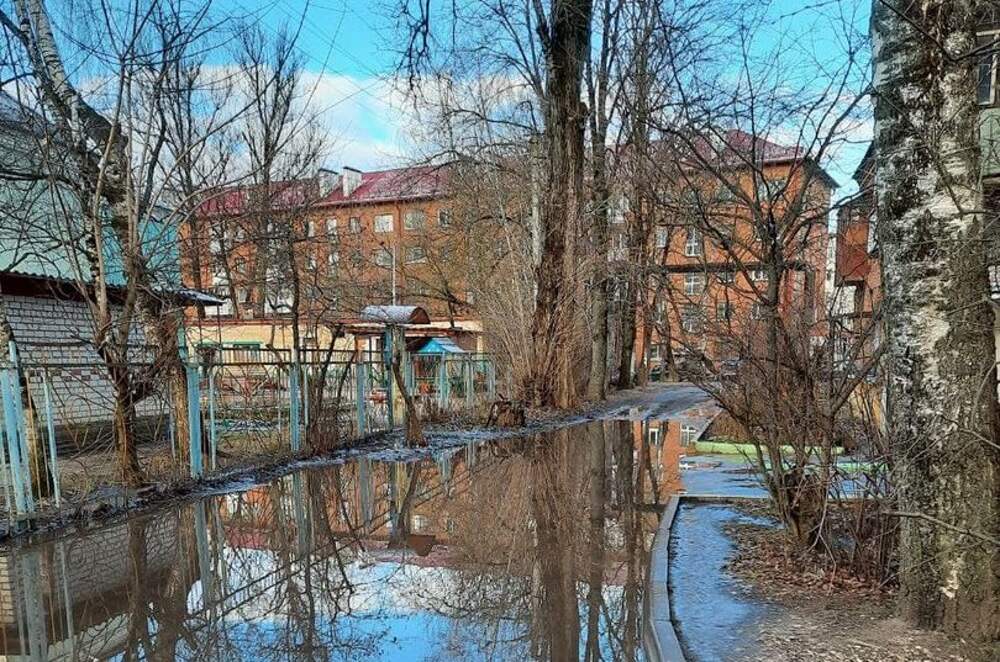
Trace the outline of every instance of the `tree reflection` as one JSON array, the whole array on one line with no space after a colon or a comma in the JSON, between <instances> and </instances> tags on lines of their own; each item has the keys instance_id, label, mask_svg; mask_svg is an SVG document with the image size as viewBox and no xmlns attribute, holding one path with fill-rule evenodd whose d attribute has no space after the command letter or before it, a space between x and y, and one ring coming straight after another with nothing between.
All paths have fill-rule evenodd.
<instances>
[{"instance_id":1,"label":"tree reflection","mask_svg":"<svg viewBox=\"0 0 1000 662\"><path fill-rule=\"evenodd\" d=\"M408 645L419 645L426 655L462 659L633 660L639 657L640 618L648 545L659 519L654 508L673 481L661 471L666 452L650 442L648 428L624 422L599 424L503 443L441 453L434 459L416 463L363 461L290 475L261 486L180 506L72 541L69 576L49 571L57 585L44 590L66 601L22 591L18 602L21 635L7 631L26 652L65 646L38 635L47 617L37 605L64 607L74 659L224 660L346 660L391 656ZM43 572L30 569L59 559L54 543L18 557L26 576ZM78 628L106 632L99 645L73 634L73 616ZM84 575L79 569L95 567L102 554L110 559L100 574Z\"/></svg>"}]
</instances>

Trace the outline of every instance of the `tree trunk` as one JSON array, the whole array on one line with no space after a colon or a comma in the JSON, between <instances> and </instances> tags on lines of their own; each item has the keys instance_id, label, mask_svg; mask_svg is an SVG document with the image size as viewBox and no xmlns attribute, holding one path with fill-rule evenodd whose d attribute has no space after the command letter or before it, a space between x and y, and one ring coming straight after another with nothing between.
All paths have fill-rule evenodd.
<instances>
[{"instance_id":1,"label":"tree trunk","mask_svg":"<svg viewBox=\"0 0 1000 662\"><path fill-rule=\"evenodd\" d=\"M875 69L878 231L882 254L887 360L887 422L896 468L895 484L901 512L900 549L901 608L905 616L920 627L942 628L965 637L992 640L1000 639L1000 555L995 542L1000 536L1000 455L998 451L993 325L986 268L984 225L980 213L978 122L973 59L958 56L974 49L977 23L974 0L928 0L919 4L889 0L874 3L872 23Z\"/></svg>"},{"instance_id":2,"label":"tree trunk","mask_svg":"<svg viewBox=\"0 0 1000 662\"><path fill-rule=\"evenodd\" d=\"M618 365L618 376L616 385L619 390L631 388L632 384L632 369L636 327L636 302L635 291L631 278L626 277L621 284L625 290L621 300L621 344Z\"/></svg>"},{"instance_id":3,"label":"tree trunk","mask_svg":"<svg viewBox=\"0 0 1000 662\"><path fill-rule=\"evenodd\" d=\"M120 477L124 485L128 487L134 487L140 485L143 479L142 471L138 458L135 440L135 409L130 392L124 392L116 388L113 418L114 439L119 460L119 467Z\"/></svg>"},{"instance_id":4,"label":"tree trunk","mask_svg":"<svg viewBox=\"0 0 1000 662\"><path fill-rule=\"evenodd\" d=\"M569 407L576 399L572 380L566 379L567 373L573 369L574 339L566 334L572 327L572 316L566 301L573 288L566 262L567 242L576 240L568 234L573 225L569 216L574 210L574 178L584 164L574 162L583 153L580 126L585 110L580 101L583 66L590 39L592 4L589 0L553 0L547 29L543 38L546 58L546 85L544 107L547 156L547 180L542 202L540 220L542 244L541 260L537 270L536 306L531 327L533 350L528 384L531 398L536 405Z\"/></svg>"},{"instance_id":5,"label":"tree trunk","mask_svg":"<svg viewBox=\"0 0 1000 662\"><path fill-rule=\"evenodd\" d=\"M402 352L402 344L406 342L403 334L392 331L394 336L391 363L391 370L397 386L403 400L406 414L405 431L406 439L408 446L426 446L426 441L422 431L422 427L415 403L406 386L401 366Z\"/></svg>"}]
</instances>

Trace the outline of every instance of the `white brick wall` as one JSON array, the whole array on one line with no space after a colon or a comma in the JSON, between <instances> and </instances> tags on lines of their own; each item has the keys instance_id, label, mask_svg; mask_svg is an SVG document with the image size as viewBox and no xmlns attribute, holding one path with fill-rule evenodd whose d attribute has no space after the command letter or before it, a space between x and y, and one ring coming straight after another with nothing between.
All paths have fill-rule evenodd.
<instances>
[{"instance_id":1,"label":"white brick wall","mask_svg":"<svg viewBox=\"0 0 1000 662\"><path fill-rule=\"evenodd\" d=\"M50 381L56 424L61 426L111 421L113 408L113 390L102 361L93 346L93 319L86 303L48 298L2 295L7 313L37 406L41 409L43 400L42 381L43 365ZM137 406L139 416L161 414L165 412L163 400L155 397L146 399ZM137 347L137 357L146 343L141 329L133 328L130 343Z\"/></svg>"}]
</instances>

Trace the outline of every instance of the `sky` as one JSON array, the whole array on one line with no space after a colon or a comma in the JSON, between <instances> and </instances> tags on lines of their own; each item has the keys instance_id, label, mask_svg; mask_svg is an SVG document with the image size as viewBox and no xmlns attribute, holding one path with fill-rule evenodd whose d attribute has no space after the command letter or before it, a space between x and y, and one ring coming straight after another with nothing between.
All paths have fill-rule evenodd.
<instances>
[{"instance_id":1,"label":"sky","mask_svg":"<svg viewBox=\"0 0 1000 662\"><path fill-rule=\"evenodd\" d=\"M420 158L419 147L413 143L408 126L413 120L408 103L389 81L398 63L391 10L396 0L314 0L270 0L257 6L255 12L265 30L276 30L283 24L295 25L304 15L298 44L306 63L305 87L309 92L310 107L319 113L333 140L328 166L337 170L346 165L366 170L403 164ZM798 69L795 75L801 80L811 76L822 77L823 69L833 69L843 64L843 41L838 35L840 23L849 23L858 34L867 33L869 0L763 0L753 6L764 15L753 50L764 57L779 47ZM855 190L851 177L871 137L871 122L865 119L852 129L850 140L824 165L841 187L841 196ZM246 7L236 0L221 0L223 11L246 12Z\"/></svg>"}]
</instances>

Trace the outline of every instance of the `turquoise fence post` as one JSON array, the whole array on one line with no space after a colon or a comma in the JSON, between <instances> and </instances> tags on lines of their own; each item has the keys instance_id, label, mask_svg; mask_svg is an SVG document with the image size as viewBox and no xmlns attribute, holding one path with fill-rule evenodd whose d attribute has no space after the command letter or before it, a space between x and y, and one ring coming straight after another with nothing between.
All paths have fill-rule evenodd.
<instances>
[{"instance_id":1,"label":"turquoise fence post","mask_svg":"<svg viewBox=\"0 0 1000 662\"><path fill-rule=\"evenodd\" d=\"M492 401L495 399L496 389L496 378L495 365L490 357L485 358L487 385L488 400Z\"/></svg>"},{"instance_id":2,"label":"turquoise fence post","mask_svg":"<svg viewBox=\"0 0 1000 662\"><path fill-rule=\"evenodd\" d=\"M385 350L383 353L383 364L385 369L386 379L387 425L388 429L393 429L395 425L394 414L394 396L393 379L394 377L392 369L394 360L395 360L393 347L393 334L391 326L387 326L384 337Z\"/></svg>"},{"instance_id":3,"label":"turquoise fence post","mask_svg":"<svg viewBox=\"0 0 1000 662\"><path fill-rule=\"evenodd\" d=\"M471 409L474 402L474 364L471 356L467 356L463 362L463 369L465 381L465 394L466 408Z\"/></svg>"},{"instance_id":4,"label":"turquoise fence post","mask_svg":"<svg viewBox=\"0 0 1000 662\"><path fill-rule=\"evenodd\" d=\"M43 389L49 452L50 461L51 465L50 469L52 478L55 503L57 508L61 506L61 493L57 452L50 388L47 369L42 373L43 383Z\"/></svg>"},{"instance_id":5,"label":"turquoise fence post","mask_svg":"<svg viewBox=\"0 0 1000 662\"><path fill-rule=\"evenodd\" d=\"M442 387L442 396L443 408L447 408L449 406L451 394L451 378L448 369L448 354L441 354L443 382Z\"/></svg>"},{"instance_id":6,"label":"turquoise fence post","mask_svg":"<svg viewBox=\"0 0 1000 662\"><path fill-rule=\"evenodd\" d=\"M445 360L445 356L443 353L438 356L437 385L437 392L440 409L444 410L447 405L447 370Z\"/></svg>"},{"instance_id":7,"label":"turquoise fence post","mask_svg":"<svg viewBox=\"0 0 1000 662\"><path fill-rule=\"evenodd\" d=\"M309 374L310 370L308 362L301 370L303 399L303 418L304 426L308 429L310 418L310 414L309 407L310 403L309 382Z\"/></svg>"},{"instance_id":8,"label":"turquoise fence post","mask_svg":"<svg viewBox=\"0 0 1000 662\"><path fill-rule=\"evenodd\" d=\"M210 450L211 455L210 462L211 471L217 470L217 437L216 422L215 399L214 374L215 370L215 366L210 366L208 372L209 424L210 428L209 432Z\"/></svg>"},{"instance_id":9,"label":"turquoise fence post","mask_svg":"<svg viewBox=\"0 0 1000 662\"><path fill-rule=\"evenodd\" d=\"M197 365L186 365L188 400L188 413L190 469L192 478L201 478L203 474L201 417L200 404L200 388L199 369Z\"/></svg>"},{"instance_id":10,"label":"turquoise fence post","mask_svg":"<svg viewBox=\"0 0 1000 662\"><path fill-rule=\"evenodd\" d=\"M367 433L367 424L366 403L365 399L366 391L366 376L367 368L366 364L362 358L359 362L355 364L355 377L357 429L359 438Z\"/></svg>"},{"instance_id":11,"label":"turquoise fence post","mask_svg":"<svg viewBox=\"0 0 1000 662\"><path fill-rule=\"evenodd\" d=\"M359 460L359 475L361 512L365 529L371 526L373 519L372 489L372 475L371 460L364 457Z\"/></svg>"},{"instance_id":12,"label":"turquoise fence post","mask_svg":"<svg viewBox=\"0 0 1000 662\"><path fill-rule=\"evenodd\" d=\"M200 500L195 503L194 509L194 531L196 538L196 549L201 587L202 607L207 608L214 592L213 588L212 565L208 537L208 522L204 500Z\"/></svg>"},{"instance_id":13,"label":"turquoise fence post","mask_svg":"<svg viewBox=\"0 0 1000 662\"><path fill-rule=\"evenodd\" d=\"M300 417L299 384L300 365L295 361L289 368L289 398L290 402L289 419L289 427L291 450L297 453L300 449L300 431L299 427Z\"/></svg>"},{"instance_id":14,"label":"turquoise fence post","mask_svg":"<svg viewBox=\"0 0 1000 662\"><path fill-rule=\"evenodd\" d=\"M16 376L16 371L5 367L0 372L0 393L3 403L4 427L10 471L10 480L14 497L14 504L18 515L28 512L23 471L24 467L21 457L16 410L10 388L12 375ZM30 489L26 492L30 496Z\"/></svg>"},{"instance_id":15,"label":"turquoise fence post","mask_svg":"<svg viewBox=\"0 0 1000 662\"><path fill-rule=\"evenodd\" d=\"M10 396L13 407L14 421L16 425L18 451L21 464L20 469L27 513L33 513L35 508L33 492L32 474L30 464L30 455L24 410L24 405L22 401L18 350L15 342L11 340L8 345L9 355L12 367L10 371L9 380Z\"/></svg>"}]
</instances>

